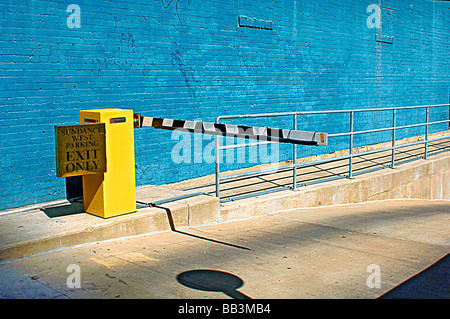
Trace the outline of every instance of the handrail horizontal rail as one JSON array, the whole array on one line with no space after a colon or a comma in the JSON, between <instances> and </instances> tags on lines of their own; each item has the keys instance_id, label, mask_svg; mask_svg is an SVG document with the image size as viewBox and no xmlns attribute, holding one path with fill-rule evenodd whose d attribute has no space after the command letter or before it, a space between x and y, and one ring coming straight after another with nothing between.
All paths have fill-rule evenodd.
<instances>
[{"instance_id":1,"label":"handrail horizontal rail","mask_svg":"<svg viewBox=\"0 0 450 319\"><path fill-rule=\"evenodd\" d=\"M439 107L450 106L450 104L437 104L435 105L429 105L411 106L395 107L381 108L359 109L332 110L324 111L298 111L284 112L262 113L247 114L227 115L221 115L216 118L216 124L222 119L233 119L244 118L267 117L276 117L298 115L321 114L351 113L352 112L365 112L397 110L409 109L428 108Z\"/></svg>"},{"instance_id":2,"label":"handrail horizontal rail","mask_svg":"<svg viewBox=\"0 0 450 319\"><path fill-rule=\"evenodd\" d=\"M441 120L427 123L411 124L412 125L394 126L390 127L359 131L339 133L332 133L328 134L328 138L337 137L355 135L388 131L404 129L429 125L433 125L445 123L449 123L450 120ZM257 146L271 144L275 144L278 142L264 141L256 142L244 144L235 144L223 146L220 146L219 150L233 149Z\"/></svg>"},{"instance_id":3,"label":"handrail horizontal rail","mask_svg":"<svg viewBox=\"0 0 450 319\"><path fill-rule=\"evenodd\" d=\"M322 159L301 163L297 163L296 167L306 167L329 162L334 161L344 160L353 157L368 155L380 152L383 152L395 149L427 143L449 138L450 138L450 135L444 136L428 140L428 141L425 140L407 143L379 149L373 150L357 153L335 157ZM246 172L223 176L220 176L220 180L223 181L246 176L256 176L283 170L287 170L294 167L294 164L291 164L283 166L268 168L250 172Z\"/></svg>"},{"instance_id":4,"label":"handrail horizontal rail","mask_svg":"<svg viewBox=\"0 0 450 319\"><path fill-rule=\"evenodd\" d=\"M371 133L384 131L395 130L417 127L429 125L439 124L446 123L450 122L450 120L440 120L442 121L438 121L426 123L415 124L400 126L395 126L383 128L367 130L357 131L352 132L340 133L328 134L328 137L336 137L354 135Z\"/></svg>"},{"instance_id":5,"label":"handrail horizontal rail","mask_svg":"<svg viewBox=\"0 0 450 319\"><path fill-rule=\"evenodd\" d=\"M272 144L276 144L279 142L269 141L262 141L260 142L256 142L244 144L234 144L222 146L219 147L220 150L234 149L239 148L249 147L267 145Z\"/></svg>"}]
</instances>

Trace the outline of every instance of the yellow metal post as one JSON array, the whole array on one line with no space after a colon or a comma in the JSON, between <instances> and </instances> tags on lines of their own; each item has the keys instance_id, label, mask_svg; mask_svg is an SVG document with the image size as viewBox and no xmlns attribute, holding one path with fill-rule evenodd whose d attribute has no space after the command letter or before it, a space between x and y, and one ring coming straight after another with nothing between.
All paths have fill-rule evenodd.
<instances>
[{"instance_id":1,"label":"yellow metal post","mask_svg":"<svg viewBox=\"0 0 450 319\"><path fill-rule=\"evenodd\" d=\"M136 211L135 163L134 142L133 110L117 109L99 109L97 110L84 110L80 111L80 123L105 123L106 139L106 173L86 175L83 175L83 189L84 211L105 218L111 217Z\"/></svg>"}]
</instances>

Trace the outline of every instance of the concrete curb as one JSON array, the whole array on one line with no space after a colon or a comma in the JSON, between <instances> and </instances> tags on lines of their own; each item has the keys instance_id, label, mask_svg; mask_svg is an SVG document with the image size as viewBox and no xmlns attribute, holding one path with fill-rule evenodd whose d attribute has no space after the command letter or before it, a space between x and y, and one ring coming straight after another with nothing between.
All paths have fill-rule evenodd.
<instances>
[{"instance_id":1,"label":"concrete curb","mask_svg":"<svg viewBox=\"0 0 450 319\"><path fill-rule=\"evenodd\" d=\"M111 218L105 219L82 212L82 203L69 204L58 208L66 211L65 215L54 217L49 217L45 210L39 209L0 216L0 233L2 234L0 244L0 262L16 259L62 248L108 240L120 239L120 238L171 230L172 227L181 228L216 221L219 207L219 200L214 197L202 195L164 204L165 209L153 207L141 208L137 212ZM149 197L144 195L149 192L154 194L163 193L169 198L185 192L167 189L163 187L152 187L142 190L138 190L139 199L145 201ZM161 196L158 196L154 199L161 200Z\"/></svg>"}]
</instances>

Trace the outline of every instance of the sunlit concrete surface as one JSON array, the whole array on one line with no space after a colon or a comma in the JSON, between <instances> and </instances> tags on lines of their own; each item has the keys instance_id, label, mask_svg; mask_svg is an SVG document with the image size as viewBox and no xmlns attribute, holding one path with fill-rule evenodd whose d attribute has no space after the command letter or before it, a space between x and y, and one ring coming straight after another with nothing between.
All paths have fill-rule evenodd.
<instances>
[{"instance_id":1,"label":"sunlit concrete surface","mask_svg":"<svg viewBox=\"0 0 450 319\"><path fill-rule=\"evenodd\" d=\"M252 218L191 228L178 227L175 221L174 230L151 234L80 245L4 263L0 264L0 298L262 298L377 298L425 269L449 253L450 244L449 229L450 201L410 200L395 200L316 208L287 210ZM448 281L448 275L439 281ZM433 287L421 287L430 291Z\"/></svg>"}]
</instances>

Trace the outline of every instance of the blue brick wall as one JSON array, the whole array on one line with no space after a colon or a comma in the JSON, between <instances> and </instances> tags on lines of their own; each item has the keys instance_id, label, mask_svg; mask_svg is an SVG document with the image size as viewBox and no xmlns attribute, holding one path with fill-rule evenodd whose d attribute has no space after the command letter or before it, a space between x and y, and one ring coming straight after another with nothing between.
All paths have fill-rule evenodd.
<instances>
[{"instance_id":1,"label":"blue brick wall","mask_svg":"<svg viewBox=\"0 0 450 319\"><path fill-rule=\"evenodd\" d=\"M450 3L445 1L399 0L382 1L382 30L367 27L367 8L374 0L291 1L253 0L117 0L113 1L87 0L54 1L26 0L2 0L0 9L0 209L4 209L64 198L66 182L55 175L54 126L77 123L79 110L93 108L130 108L145 115L211 121L218 115L303 110L324 110L448 103L450 83ZM170 152L178 140L171 140L171 132L148 129L136 130L136 175L138 184L163 184L214 173L213 164L207 163L173 163ZM348 118L343 117L304 117L298 128L336 132L348 130ZM387 114L368 115L361 114L354 129L380 127L389 118ZM67 7L74 2L81 8L81 28L69 28L66 22L68 16ZM298 154L308 155L346 147L347 140L342 139L325 148L301 147ZM291 119L240 121L244 124L290 127ZM400 115L399 123L406 119L422 121L424 112ZM448 119L448 108L442 108L431 115L437 119ZM359 144L375 143L379 137L365 136L355 142ZM280 160L285 159L292 147L283 145L280 149ZM378 39L393 39L392 44L376 42L376 35ZM415 135L417 130L405 130L402 136ZM230 169L243 166L237 163L227 165ZM244 22L239 26L239 16Z\"/></svg>"}]
</instances>

